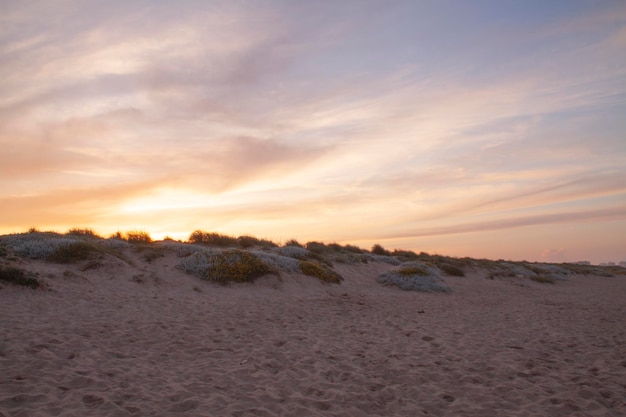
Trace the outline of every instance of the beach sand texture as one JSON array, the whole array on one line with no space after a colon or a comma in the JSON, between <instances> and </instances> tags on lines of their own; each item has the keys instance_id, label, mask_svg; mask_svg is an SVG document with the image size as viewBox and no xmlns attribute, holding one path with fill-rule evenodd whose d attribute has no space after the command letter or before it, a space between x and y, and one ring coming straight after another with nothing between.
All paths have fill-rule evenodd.
<instances>
[{"instance_id":1,"label":"beach sand texture","mask_svg":"<svg viewBox=\"0 0 626 417\"><path fill-rule=\"evenodd\" d=\"M344 278L342 285L325 284L299 274L265 277L252 284L219 286L174 269L177 260L171 254L148 263L137 258L133 264L111 259L96 268L81 271L80 265L62 265L23 259L21 266L38 272L50 288L34 290L2 283L0 291L0 416L508 416L626 416L626 277L573 276L554 285L511 279L486 279L484 271L476 270L464 277L445 277L452 293L417 293L379 285L375 278L392 267L382 263L335 266Z\"/></svg>"}]
</instances>

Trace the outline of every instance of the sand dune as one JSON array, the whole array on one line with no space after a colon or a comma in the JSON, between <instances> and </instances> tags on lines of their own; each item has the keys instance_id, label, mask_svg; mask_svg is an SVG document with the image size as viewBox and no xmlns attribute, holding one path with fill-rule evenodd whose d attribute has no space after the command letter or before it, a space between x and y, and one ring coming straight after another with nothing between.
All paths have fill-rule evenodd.
<instances>
[{"instance_id":1,"label":"sand dune","mask_svg":"<svg viewBox=\"0 0 626 417\"><path fill-rule=\"evenodd\" d=\"M127 261L112 258L86 269L82 264L62 265L36 260L19 260L21 267L36 271L49 288L33 290L2 283L0 293L0 416L555 416L626 416L626 277L573 276L553 286L517 279L485 279L486 271L475 270L465 277L445 277L452 293L416 293L379 285L375 277L393 267L383 263L335 266L345 280L339 285L324 284L298 273L264 277L251 284L219 286L173 268L177 261L172 253L148 263L132 252Z\"/></svg>"}]
</instances>

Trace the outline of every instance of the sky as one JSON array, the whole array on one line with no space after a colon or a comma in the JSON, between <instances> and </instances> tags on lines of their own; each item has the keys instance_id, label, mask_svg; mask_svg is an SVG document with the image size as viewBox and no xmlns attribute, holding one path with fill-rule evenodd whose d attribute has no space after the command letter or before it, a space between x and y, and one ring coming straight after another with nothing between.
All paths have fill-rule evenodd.
<instances>
[{"instance_id":1,"label":"sky","mask_svg":"<svg viewBox=\"0 0 626 417\"><path fill-rule=\"evenodd\" d=\"M289 0L168 1L150 0L36 0L25 2L0 0L0 234L22 232L31 227L60 231L85 226L105 235L121 230L145 230L155 238L185 239L196 229L235 235L250 235L282 242L292 239L405 249L453 256L555 262L588 260L594 263L626 259L626 2L605 0L323 0L312 2Z\"/></svg>"}]
</instances>

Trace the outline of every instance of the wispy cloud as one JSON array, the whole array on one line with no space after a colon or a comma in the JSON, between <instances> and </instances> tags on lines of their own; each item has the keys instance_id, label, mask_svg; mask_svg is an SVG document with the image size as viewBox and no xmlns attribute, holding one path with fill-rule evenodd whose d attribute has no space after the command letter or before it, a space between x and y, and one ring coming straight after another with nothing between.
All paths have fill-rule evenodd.
<instances>
[{"instance_id":1,"label":"wispy cloud","mask_svg":"<svg viewBox=\"0 0 626 417\"><path fill-rule=\"evenodd\" d=\"M0 203L4 214L0 232L41 223L56 226L80 222L110 229L117 222L182 231L202 226L208 217L220 220L210 224L235 233L257 232L264 236L300 233L306 238L366 239L476 233L537 225L547 228L565 222L623 221L618 209L626 206L624 128L621 115L626 105L626 8L619 2L591 8L580 2L549 6L526 5L513 13L496 2L467 9L459 3L372 2L302 3L267 1L263 5L224 1L138 2L67 1L17 3L5 6L0 21Z\"/></svg>"}]
</instances>

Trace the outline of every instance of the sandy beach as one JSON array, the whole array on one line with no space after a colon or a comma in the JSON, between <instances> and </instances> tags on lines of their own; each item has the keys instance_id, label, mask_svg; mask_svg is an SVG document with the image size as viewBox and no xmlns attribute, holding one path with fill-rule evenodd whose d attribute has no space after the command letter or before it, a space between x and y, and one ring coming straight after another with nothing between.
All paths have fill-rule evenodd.
<instances>
[{"instance_id":1,"label":"sandy beach","mask_svg":"<svg viewBox=\"0 0 626 417\"><path fill-rule=\"evenodd\" d=\"M396 416L626 416L626 277L571 276L553 285L518 279L486 279L486 272L476 268L464 277L445 277L451 293L419 293L380 285L375 278L392 266L376 262L358 265L334 265L344 279L340 285L326 284L300 274L282 274L259 278L253 283L222 286L199 279L174 267L178 260L172 252L149 263L131 252L127 261L109 258L97 265L57 264L39 260L18 259L18 266L36 272L47 288L33 289L6 284L0 286L0 416Z\"/></svg>"}]
</instances>

